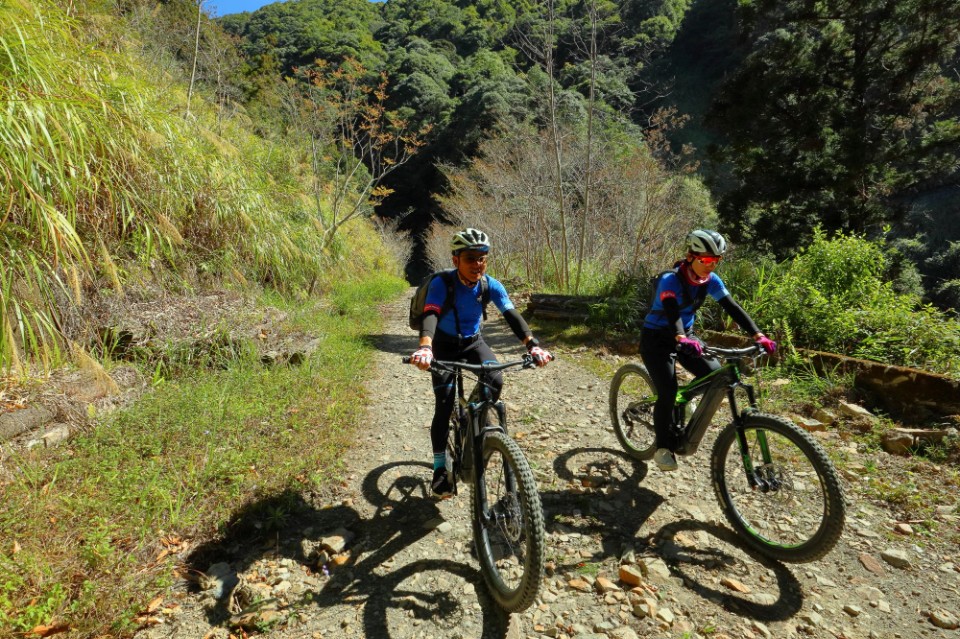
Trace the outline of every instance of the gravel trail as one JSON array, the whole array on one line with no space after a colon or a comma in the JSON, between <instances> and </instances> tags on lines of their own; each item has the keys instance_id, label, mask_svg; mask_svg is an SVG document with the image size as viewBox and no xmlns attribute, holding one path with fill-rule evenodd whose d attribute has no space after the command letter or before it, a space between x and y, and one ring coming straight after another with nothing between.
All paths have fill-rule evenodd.
<instances>
[{"instance_id":1,"label":"gravel trail","mask_svg":"<svg viewBox=\"0 0 960 639\"><path fill-rule=\"evenodd\" d=\"M559 359L543 369L506 373L504 394L511 431L534 468L546 516L548 569L537 604L519 615L501 613L486 592L472 549L468 493L438 503L429 496L430 462L429 426L433 404L429 375L399 361L415 348L416 337L406 326L406 297L384 308L388 318L365 390L371 408L354 450L345 459L340 486L325 495L295 495L298 516L267 537L257 532L265 524L252 515L237 514L233 537L194 550L186 560L192 571L173 586L137 639L239 637L244 633L280 638L418 639L703 637L726 638L794 637L893 638L960 637L960 553L956 546L916 533L907 522L898 522L882 504L871 503L857 494L857 474L843 473L850 503L847 527L836 549L820 562L787 566L748 553L725 524L710 485L707 463L714 433L709 433L696 456L681 458L679 471L668 474L622 455L608 422L608 381L577 365L578 358L602 356L589 352L558 352ZM522 354L522 348L494 312L484 334L502 360ZM956 507L941 511L942 524L957 527ZM826 447L852 447L834 436L818 434ZM628 360L607 355L612 367Z\"/></svg>"}]
</instances>

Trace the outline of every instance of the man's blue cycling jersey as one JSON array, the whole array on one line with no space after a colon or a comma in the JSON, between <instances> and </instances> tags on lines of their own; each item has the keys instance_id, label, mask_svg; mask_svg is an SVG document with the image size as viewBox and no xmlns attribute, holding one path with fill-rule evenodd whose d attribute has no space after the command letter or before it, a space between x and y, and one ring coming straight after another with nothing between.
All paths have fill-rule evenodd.
<instances>
[{"instance_id":1,"label":"man's blue cycling jersey","mask_svg":"<svg viewBox=\"0 0 960 639\"><path fill-rule=\"evenodd\" d=\"M689 331L694 324L695 314L691 306L701 286L706 286L708 295L718 301L729 294L722 280L714 273L710 273L706 284L697 285L686 283L691 299L684 299L684 287L680 279L681 274L670 272L660 278L654 297L653 304L644 321L644 327L654 329L668 328L672 323L668 319L664 311L663 300L671 297L676 298L680 308L680 314L685 331Z\"/></svg>"},{"instance_id":2,"label":"man's blue cycling jersey","mask_svg":"<svg viewBox=\"0 0 960 639\"><path fill-rule=\"evenodd\" d=\"M465 286L455 272L454 301L456 314L452 308L443 314L443 308L448 293L443 277L435 277L429 285L425 301L424 312L434 311L441 315L438 324L437 330L450 336L472 337L480 331L483 310L481 301L482 287L479 281L472 287ZM515 308L503 285L492 277L487 276L490 300L501 313ZM460 324L458 331L457 318Z\"/></svg>"}]
</instances>

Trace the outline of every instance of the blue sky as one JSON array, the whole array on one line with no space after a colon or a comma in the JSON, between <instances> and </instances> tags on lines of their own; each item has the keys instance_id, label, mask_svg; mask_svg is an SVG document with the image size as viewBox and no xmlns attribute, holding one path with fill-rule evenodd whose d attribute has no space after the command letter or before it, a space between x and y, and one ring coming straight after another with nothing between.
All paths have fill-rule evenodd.
<instances>
[{"instance_id":1,"label":"blue sky","mask_svg":"<svg viewBox=\"0 0 960 639\"><path fill-rule=\"evenodd\" d=\"M204 3L213 16L220 16L247 11L254 11L264 5L273 3L277 0L206 0ZM370 0L373 1L383 1L381 0Z\"/></svg>"},{"instance_id":2,"label":"blue sky","mask_svg":"<svg viewBox=\"0 0 960 639\"><path fill-rule=\"evenodd\" d=\"M208 0L205 5L213 15L220 16L247 11L253 11L264 5L272 3L275 0Z\"/></svg>"}]
</instances>

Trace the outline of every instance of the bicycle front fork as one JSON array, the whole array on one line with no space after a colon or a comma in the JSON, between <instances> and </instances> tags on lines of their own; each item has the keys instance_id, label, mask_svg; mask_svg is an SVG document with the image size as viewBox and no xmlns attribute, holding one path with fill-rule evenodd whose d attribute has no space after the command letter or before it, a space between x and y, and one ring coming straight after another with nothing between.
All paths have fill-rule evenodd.
<instances>
[{"instance_id":1,"label":"bicycle front fork","mask_svg":"<svg viewBox=\"0 0 960 639\"><path fill-rule=\"evenodd\" d=\"M750 446L743 428L739 427L737 437L740 447L744 468L749 486L754 490L759 490L764 493L777 492L782 486L782 481L773 463L766 436L766 432L760 428L755 431L756 441L763 462L758 466L754 466L750 451Z\"/></svg>"}]
</instances>

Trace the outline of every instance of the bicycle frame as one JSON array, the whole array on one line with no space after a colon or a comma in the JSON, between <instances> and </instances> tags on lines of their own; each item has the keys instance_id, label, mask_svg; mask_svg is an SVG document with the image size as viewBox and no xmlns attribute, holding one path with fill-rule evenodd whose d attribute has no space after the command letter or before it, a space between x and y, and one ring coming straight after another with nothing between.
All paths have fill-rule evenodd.
<instances>
[{"instance_id":1,"label":"bicycle frame","mask_svg":"<svg viewBox=\"0 0 960 639\"><path fill-rule=\"evenodd\" d=\"M490 388L484 383L482 375L478 380L476 385L469 398L465 398L463 369L457 368L455 372L455 379L458 402L458 423L455 438L455 464L459 464L467 481L474 481L473 469L481 464L482 439L488 432L497 431L507 434L505 426L505 408L502 402L493 402L490 398ZM497 424L493 426L488 425L487 415L490 409L497 411Z\"/></svg>"},{"instance_id":2,"label":"bicycle frame","mask_svg":"<svg viewBox=\"0 0 960 639\"><path fill-rule=\"evenodd\" d=\"M696 452L712 420L726 396L734 423L741 430L743 413L739 409L736 397L736 388L743 388L746 392L751 410L756 406L753 386L742 381L740 367L740 359L724 363L720 368L705 376L694 380L678 389L675 409L675 423L682 424L686 405L697 397L703 396L693 414L683 427L684 435L676 454L691 455ZM741 432L741 447L746 445Z\"/></svg>"},{"instance_id":3,"label":"bicycle frame","mask_svg":"<svg viewBox=\"0 0 960 639\"><path fill-rule=\"evenodd\" d=\"M810 434L785 417L759 410L760 392L741 378L753 372L744 360L758 358L764 350L759 346L731 349L707 346L703 351L706 358L720 357L720 363L708 362L713 371L659 398L673 406L671 439L677 439L672 451L686 455L695 453L725 397L728 401L732 419L724 417L719 425L708 462L713 488L726 520L751 548L772 558L789 562L806 562L821 558L835 546L842 533L846 508L842 483L826 450ZM619 367L610 383L609 408L613 431L629 459L642 463L657 459L658 440L654 417L658 402L653 378L643 366L631 362ZM696 399L702 400L693 410Z\"/></svg>"},{"instance_id":4,"label":"bicycle frame","mask_svg":"<svg viewBox=\"0 0 960 639\"><path fill-rule=\"evenodd\" d=\"M508 612L523 611L535 602L544 571L545 539L543 512L533 472L517 443L510 439L506 426L506 413L503 402L494 400L489 378L496 372L516 367L533 368L537 364L528 353L522 360L504 363L493 362L470 364L464 361L433 361L430 368L435 374L442 371L444 383L453 382L456 399L446 446L454 465L452 472L454 492L461 477L470 484L471 506L470 518L480 570L497 603ZM477 376L477 386L468 398L464 397L464 370ZM402 358L407 364L413 358Z\"/></svg>"}]
</instances>

